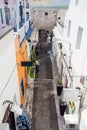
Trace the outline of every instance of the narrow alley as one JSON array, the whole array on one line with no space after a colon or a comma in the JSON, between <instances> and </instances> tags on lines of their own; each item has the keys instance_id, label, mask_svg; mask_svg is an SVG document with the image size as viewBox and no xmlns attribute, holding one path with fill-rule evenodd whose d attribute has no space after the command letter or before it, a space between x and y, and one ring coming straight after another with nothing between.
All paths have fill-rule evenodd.
<instances>
[{"instance_id":1,"label":"narrow alley","mask_svg":"<svg viewBox=\"0 0 87 130\"><path fill-rule=\"evenodd\" d=\"M39 75L35 78L34 85L34 92L33 103L32 120L32 126L31 130L58 130L57 117L55 102L53 88L53 79L52 66L50 57L49 53L50 49L51 49L49 44L47 44L46 40L47 39L43 40L43 37L42 40L40 38L40 43L41 47L39 55L40 64L40 68L38 74ZM46 42L42 42L44 41L45 41Z\"/></svg>"},{"instance_id":2,"label":"narrow alley","mask_svg":"<svg viewBox=\"0 0 87 130\"><path fill-rule=\"evenodd\" d=\"M0 86L0 130L87 130L87 122L86 124L87 116L87 29L86 25L87 21L87 0L23 0L0 0L0 81L1 79Z\"/></svg>"}]
</instances>

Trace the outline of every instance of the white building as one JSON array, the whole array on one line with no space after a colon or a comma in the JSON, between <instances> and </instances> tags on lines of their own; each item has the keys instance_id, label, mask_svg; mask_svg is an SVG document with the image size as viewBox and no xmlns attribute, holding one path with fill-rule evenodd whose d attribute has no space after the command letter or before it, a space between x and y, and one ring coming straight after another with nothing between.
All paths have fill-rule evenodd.
<instances>
[{"instance_id":1,"label":"white building","mask_svg":"<svg viewBox=\"0 0 87 130\"><path fill-rule=\"evenodd\" d=\"M0 33L0 123L2 123L3 121L3 123L7 122L9 115L10 114L8 108L9 104L12 102L17 105L19 106L20 104L20 98L18 84L17 67L15 52L14 35L13 31L13 27L12 26L8 26L4 28ZM6 114L7 112L5 111L8 111L8 114ZM15 112L14 115L16 114ZM2 129L1 125L0 126Z\"/></svg>"},{"instance_id":2,"label":"white building","mask_svg":"<svg viewBox=\"0 0 87 130\"><path fill-rule=\"evenodd\" d=\"M87 117L83 116L86 111L87 101L86 103L87 97L87 60L87 35L87 25L86 27L87 19L87 1L77 0L71 0L70 3L69 8L66 14L64 28L63 34L62 36L59 30L60 30L58 26L54 28L54 35L56 39L56 43L62 43L62 48L61 55L59 55L60 51L58 53L58 62L57 60L58 64L61 56L62 58L61 64L59 70L61 70L61 78L63 79L63 83L64 87L70 88L72 89L79 88L82 96L81 101L81 108L77 109L82 111L81 112L82 117L80 117L81 124L80 125L80 130L86 130L87 128L86 124L85 123L86 118ZM77 107L77 105L78 104L75 100L74 102ZM75 92L73 95L75 96ZM83 123L84 125L84 126L82 125Z\"/></svg>"},{"instance_id":3,"label":"white building","mask_svg":"<svg viewBox=\"0 0 87 130\"><path fill-rule=\"evenodd\" d=\"M65 40L65 41L69 41L68 42L64 42L63 46L66 52L66 53L68 60L70 55L71 57L71 62L72 72L71 74L73 78L72 88L73 86L73 88L80 87L83 93L83 89L86 89L87 83L86 84L87 72L87 66L86 68L87 62L87 58L86 54L87 46L86 44L87 40L86 36L87 34L87 29L86 25L87 21L86 16L87 18L87 9L86 11L87 2L86 0L83 2L82 0L78 1L76 0L74 0L70 2L70 5L66 15L64 28L64 32L63 36ZM71 48L67 47L71 45ZM68 54L69 52L69 56ZM67 51L68 50L70 51Z\"/></svg>"}]
</instances>

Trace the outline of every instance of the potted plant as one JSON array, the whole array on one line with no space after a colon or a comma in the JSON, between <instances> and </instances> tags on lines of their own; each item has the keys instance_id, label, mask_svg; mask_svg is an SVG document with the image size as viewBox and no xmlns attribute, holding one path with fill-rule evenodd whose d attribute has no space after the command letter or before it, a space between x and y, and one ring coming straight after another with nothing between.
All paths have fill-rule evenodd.
<instances>
[{"instance_id":1,"label":"potted plant","mask_svg":"<svg viewBox=\"0 0 87 130\"><path fill-rule=\"evenodd\" d=\"M63 81L59 80L57 82L57 95L60 96L62 92L63 88L62 82Z\"/></svg>"},{"instance_id":2,"label":"potted plant","mask_svg":"<svg viewBox=\"0 0 87 130\"><path fill-rule=\"evenodd\" d=\"M32 50L31 53L31 57L30 58L32 63L34 63L36 59L36 56L34 50Z\"/></svg>"},{"instance_id":3,"label":"potted plant","mask_svg":"<svg viewBox=\"0 0 87 130\"><path fill-rule=\"evenodd\" d=\"M64 113L67 107L67 102L63 101L60 99L59 103L60 111L60 115L63 116L64 116Z\"/></svg>"}]
</instances>

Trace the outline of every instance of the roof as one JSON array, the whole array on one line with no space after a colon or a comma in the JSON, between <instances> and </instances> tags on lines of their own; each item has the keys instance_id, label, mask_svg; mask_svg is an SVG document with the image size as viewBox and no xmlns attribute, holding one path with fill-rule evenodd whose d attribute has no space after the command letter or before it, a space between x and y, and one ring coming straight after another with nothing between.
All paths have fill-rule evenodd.
<instances>
[{"instance_id":1,"label":"roof","mask_svg":"<svg viewBox=\"0 0 87 130\"><path fill-rule=\"evenodd\" d=\"M68 8L70 0L52 0L50 4L48 5L49 4L45 5L38 5L40 4L32 6L32 8Z\"/></svg>"},{"instance_id":2,"label":"roof","mask_svg":"<svg viewBox=\"0 0 87 130\"><path fill-rule=\"evenodd\" d=\"M52 6L57 6L64 7L62 6L67 7L69 6L69 1L71 0L52 0Z\"/></svg>"}]
</instances>

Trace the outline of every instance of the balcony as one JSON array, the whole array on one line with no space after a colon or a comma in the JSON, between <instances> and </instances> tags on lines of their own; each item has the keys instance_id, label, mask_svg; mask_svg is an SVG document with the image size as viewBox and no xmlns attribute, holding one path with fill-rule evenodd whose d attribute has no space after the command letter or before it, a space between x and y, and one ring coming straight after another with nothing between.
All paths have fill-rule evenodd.
<instances>
[{"instance_id":1,"label":"balcony","mask_svg":"<svg viewBox=\"0 0 87 130\"><path fill-rule=\"evenodd\" d=\"M28 39L31 35L33 31L32 23L33 22L29 21L29 29L27 31L25 37L26 35L26 39Z\"/></svg>"},{"instance_id":2,"label":"balcony","mask_svg":"<svg viewBox=\"0 0 87 130\"><path fill-rule=\"evenodd\" d=\"M33 29L32 22L30 21L26 21L26 22L25 24L23 20L20 24L19 22L20 26L19 31L17 32L20 36L20 46L21 46L24 39L26 37L27 40L31 35L33 31ZM15 28L14 33L15 34L16 34L17 28Z\"/></svg>"},{"instance_id":3,"label":"balcony","mask_svg":"<svg viewBox=\"0 0 87 130\"><path fill-rule=\"evenodd\" d=\"M19 22L19 29L22 28L25 22L25 19L23 19L23 20ZM17 26L14 27L14 32L17 32Z\"/></svg>"}]
</instances>

